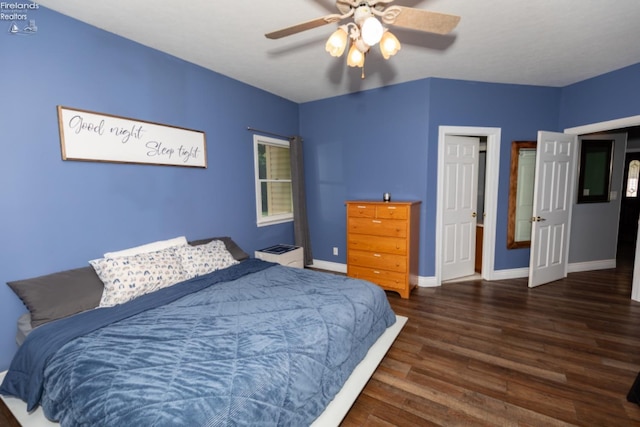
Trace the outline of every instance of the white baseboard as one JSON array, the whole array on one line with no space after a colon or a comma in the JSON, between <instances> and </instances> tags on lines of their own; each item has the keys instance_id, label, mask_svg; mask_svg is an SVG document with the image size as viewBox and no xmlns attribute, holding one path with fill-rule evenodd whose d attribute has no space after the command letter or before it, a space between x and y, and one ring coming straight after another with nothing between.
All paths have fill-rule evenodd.
<instances>
[{"instance_id":1,"label":"white baseboard","mask_svg":"<svg viewBox=\"0 0 640 427\"><path fill-rule=\"evenodd\" d=\"M418 279L418 286L421 287L437 287L439 286L436 281L435 276L427 277L419 276Z\"/></svg>"},{"instance_id":2,"label":"white baseboard","mask_svg":"<svg viewBox=\"0 0 640 427\"><path fill-rule=\"evenodd\" d=\"M505 280L519 278L525 278L529 276L529 267L524 267L522 268L509 269L499 270L494 270L492 277L492 280Z\"/></svg>"},{"instance_id":3,"label":"white baseboard","mask_svg":"<svg viewBox=\"0 0 640 427\"><path fill-rule=\"evenodd\" d=\"M345 264L313 259L313 263L310 267L346 274L347 270L346 264Z\"/></svg>"},{"instance_id":4,"label":"white baseboard","mask_svg":"<svg viewBox=\"0 0 640 427\"><path fill-rule=\"evenodd\" d=\"M616 269L616 259L610 259L608 260L602 260L585 262L575 263L570 263L568 266L568 273L576 272L589 271L607 269Z\"/></svg>"},{"instance_id":5,"label":"white baseboard","mask_svg":"<svg viewBox=\"0 0 640 427\"><path fill-rule=\"evenodd\" d=\"M569 273L598 270L607 269L612 269L616 268L616 259L610 259L608 260L603 260L573 263L569 263L567 267L567 272ZM529 267L523 267L523 268L499 270L494 271L492 280L505 280L517 278L525 278L529 276Z\"/></svg>"},{"instance_id":6,"label":"white baseboard","mask_svg":"<svg viewBox=\"0 0 640 427\"><path fill-rule=\"evenodd\" d=\"M570 263L567 268L568 273L608 269L612 269L616 268L616 259L609 259L603 260L574 263ZM525 278L529 276L529 268L525 267L512 269L495 270L490 280L506 280L520 278ZM315 258L311 267L325 270L337 272L346 274L347 270L346 264L317 260ZM435 276L418 276L418 287L437 287Z\"/></svg>"}]
</instances>

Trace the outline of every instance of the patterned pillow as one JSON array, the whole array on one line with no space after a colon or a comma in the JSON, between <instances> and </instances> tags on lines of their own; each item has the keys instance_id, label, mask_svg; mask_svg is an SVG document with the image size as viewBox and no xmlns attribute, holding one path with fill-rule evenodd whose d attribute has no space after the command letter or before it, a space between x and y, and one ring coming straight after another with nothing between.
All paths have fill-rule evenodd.
<instances>
[{"instance_id":1,"label":"patterned pillow","mask_svg":"<svg viewBox=\"0 0 640 427\"><path fill-rule=\"evenodd\" d=\"M174 248L177 254L180 256L182 264L189 276L189 278L204 275L239 263L226 248L224 242L220 240L212 240L210 243L194 246L187 245Z\"/></svg>"},{"instance_id":2,"label":"patterned pillow","mask_svg":"<svg viewBox=\"0 0 640 427\"><path fill-rule=\"evenodd\" d=\"M185 235L171 239L158 241L134 247L118 251L110 252L104 254L104 258L111 258L129 256L158 251L169 248L185 244L188 244Z\"/></svg>"},{"instance_id":3,"label":"patterned pillow","mask_svg":"<svg viewBox=\"0 0 640 427\"><path fill-rule=\"evenodd\" d=\"M174 247L158 251L130 256L111 258L103 258L89 261L104 284L104 288L99 307L108 307L124 303L140 296L185 280L189 278L180 261L180 257L176 253Z\"/></svg>"}]
</instances>

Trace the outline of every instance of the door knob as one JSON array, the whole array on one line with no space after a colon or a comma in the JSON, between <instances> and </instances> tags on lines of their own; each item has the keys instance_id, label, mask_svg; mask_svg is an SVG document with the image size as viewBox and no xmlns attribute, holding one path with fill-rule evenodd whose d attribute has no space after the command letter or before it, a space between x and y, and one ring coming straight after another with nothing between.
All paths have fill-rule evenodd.
<instances>
[{"instance_id":1,"label":"door knob","mask_svg":"<svg viewBox=\"0 0 640 427\"><path fill-rule=\"evenodd\" d=\"M539 222L546 221L546 219L539 216L535 217L533 217L531 218L531 222Z\"/></svg>"},{"instance_id":2,"label":"door knob","mask_svg":"<svg viewBox=\"0 0 640 427\"><path fill-rule=\"evenodd\" d=\"M472 218L476 218L477 216L477 214L478 213L474 212L471 214Z\"/></svg>"}]
</instances>

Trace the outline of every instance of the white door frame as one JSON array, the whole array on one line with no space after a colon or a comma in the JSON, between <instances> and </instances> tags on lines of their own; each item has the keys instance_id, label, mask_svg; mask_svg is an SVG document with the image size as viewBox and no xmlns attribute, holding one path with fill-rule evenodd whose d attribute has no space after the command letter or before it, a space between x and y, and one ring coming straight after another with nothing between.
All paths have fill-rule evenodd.
<instances>
[{"instance_id":1,"label":"white door frame","mask_svg":"<svg viewBox=\"0 0 640 427\"><path fill-rule=\"evenodd\" d=\"M442 208L444 204L444 153L443 149L447 135L473 136L487 136L485 187L485 215L483 223L483 245L482 278L486 280L492 280L495 274L494 266L495 252L497 206L498 194L501 128L454 126L439 126L438 139L437 193L436 207L435 264L435 286L441 286L442 254L443 243L442 238L443 217Z\"/></svg>"},{"instance_id":2,"label":"white door frame","mask_svg":"<svg viewBox=\"0 0 640 427\"><path fill-rule=\"evenodd\" d=\"M622 129L628 127L640 126L640 115L627 117L601 122L565 129L564 132L580 135L591 133ZM634 272L632 282L632 288L631 299L640 302L640 273L640 267L638 263L640 260L640 247L637 243L634 267ZM639 229L639 236L640 234L640 227Z\"/></svg>"},{"instance_id":3,"label":"white door frame","mask_svg":"<svg viewBox=\"0 0 640 427\"><path fill-rule=\"evenodd\" d=\"M631 298L632 300L640 302L640 254L639 245L636 244L636 250L634 260L634 265L632 279L632 289ZM637 238L640 238L640 220L639 225ZM636 240L636 242L640 241L640 240Z\"/></svg>"}]
</instances>

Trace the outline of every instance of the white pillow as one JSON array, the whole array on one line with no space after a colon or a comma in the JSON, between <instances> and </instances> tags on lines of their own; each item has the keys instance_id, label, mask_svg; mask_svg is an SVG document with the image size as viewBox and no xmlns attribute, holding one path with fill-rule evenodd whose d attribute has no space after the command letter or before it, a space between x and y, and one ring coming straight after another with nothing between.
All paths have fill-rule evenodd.
<instances>
[{"instance_id":1,"label":"white pillow","mask_svg":"<svg viewBox=\"0 0 640 427\"><path fill-rule=\"evenodd\" d=\"M226 248L224 242L220 240L213 240L206 244L194 246L189 245L181 246L174 248L190 278L207 274L239 263Z\"/></svg>"},{"instance_id":2,"label":"white pillow","mask_svg":"<svg viewBox=\"0 0 640 427\"><path fill-rule=\"evenodd\" d=\"M181 245L187 245L187 240L185 236L181 236L171 239L158 241L114 252L109 252L104 254L104 258L112 258L125 256L129 256L157 251Z\"/></svg>"},{"instance_id":3,"label":"white pillow","mask_svg":"<svg viewBox=\"0 0 640 427\"><path fill-rule=\"evenodd\" d=\"M187 280L189 276L182 266L180 258L172 247L164 250L130 256L111 258L105 258L89 261L104 284L104 288L99 307L108 307L127 302L135 298L153 291Z\"/></svg>"}]
</instances>

